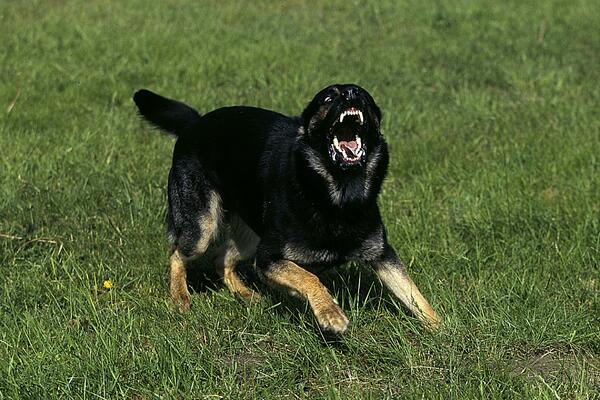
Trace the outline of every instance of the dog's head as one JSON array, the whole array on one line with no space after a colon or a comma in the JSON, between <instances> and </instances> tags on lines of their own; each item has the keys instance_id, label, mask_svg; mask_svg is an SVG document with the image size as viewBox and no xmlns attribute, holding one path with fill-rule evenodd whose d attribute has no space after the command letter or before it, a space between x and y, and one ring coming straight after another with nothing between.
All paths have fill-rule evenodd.
<instances>
[{"instance_id":1,"label":"dog's head","mask_svg":"<svg viewBox=\"0 0 600 400\"><path fill-rule=\"evenodd\" d=\"M367 91L357 85L349 84L336 84L325 88L318 93L309 104L302 114L304 129L309 145L315 150L328 158L332 167L344 170L364 167L369 154L370 146L374 146L381 138L380 128L381 118L381 111Z\"/></svg>"}]
</instances>

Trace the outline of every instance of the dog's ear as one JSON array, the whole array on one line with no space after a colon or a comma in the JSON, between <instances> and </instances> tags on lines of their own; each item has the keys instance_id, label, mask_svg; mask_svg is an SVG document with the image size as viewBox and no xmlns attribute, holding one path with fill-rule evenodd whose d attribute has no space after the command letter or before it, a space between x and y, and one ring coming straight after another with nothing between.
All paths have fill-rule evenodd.
<instances>
[{"instance_id":1,"label":"dog's ear","mask_svg":"<svg viewBox=\"0 0 600 400\"><path fill-rule=\"evenodd\" d=\"M317 129L319 124L323 121L327 113L327 108L325 107L317 101L315 96L315 100L311 101L306 107L302 113L301 118L303 126L306 132L310 133Z\"/></svg>"},{"instance_id":2,"label":"dog's ear","mask_svg":"<svg viewBox=\"0 0 600 400\"><path fill-rule=\"evenodd\" d=\"M331 85L319 91L307 105L301 115L303 126L308 132L314 130L316 124L320 121L324 119L327 111L323 106L327 103L326 97L330 97L327 95L334 90L339 93L339 90L334 88L338 85Z\"/></svg>"},{"instance_id":3,"label":"dog's ear","mask_svg":"<svg viewBox=\"0 0 600 400\"><path fill-rule=\"evenodd\" d=\"M159 128L169 133L180 136L194 129L197 125L200 119L199 112L183 103L163 97L148 90L142 89L135 93L133 99L137 106L141 115L148 121Z\"/></svg>"},{"instance_id":4,"label":"dog's ear","mask_svg":"<svg viewBox=\"0 0 600 400\"><path fill-rule=\"evenodd\" d=\"M305 130L310 131L314 129L314 125L315 121L313 117L314 117L319 107L319 106L313 99L306 107L303 111L301 115L302 123Z\"/></svg>"}]
</instances>

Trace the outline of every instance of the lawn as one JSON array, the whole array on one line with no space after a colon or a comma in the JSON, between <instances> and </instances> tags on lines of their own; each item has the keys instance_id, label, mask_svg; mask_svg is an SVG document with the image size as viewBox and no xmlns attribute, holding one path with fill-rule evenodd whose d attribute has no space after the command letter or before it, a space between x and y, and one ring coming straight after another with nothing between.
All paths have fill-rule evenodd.
<instances>
[{"instance_id":1,"label":"lawn","mask_svg":"<svg viewBox=\"0 0 600 400\"><path fill-rule=\"evenodd\" d=\"M600 391L600 8L595 0L559 1L435 1L234 2L230 1L6 1L0 2L0 399L79 398L228 398L374 398L494 398L593 399ZM274 294L253 305L234 298L200 266L195 276L191 312L182 316L168 303L167 244L165 239L166 181L174 139L158 134L138 119L131 95L142 87L182 100L205 112L223 105L249 104L297 115L319 89L334 82L355 82L368 89L384 111L383 130L390 146L391 166L379 201L391 242L410 268L414 280L445 321L438 332L429 333L402 310L367 267L349 264L323 277L352 321L349 332L337 343L324 341L307 306Z\"/></svg>"}]
</instances>

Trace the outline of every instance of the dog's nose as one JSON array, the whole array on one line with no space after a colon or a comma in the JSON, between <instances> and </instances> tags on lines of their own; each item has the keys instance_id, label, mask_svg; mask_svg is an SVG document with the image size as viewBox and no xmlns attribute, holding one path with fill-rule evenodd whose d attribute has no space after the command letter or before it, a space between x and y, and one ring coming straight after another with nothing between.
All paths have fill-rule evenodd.
<instances>
[{"instance_id":1,"label":"dog's nose","mask_svg":"<svg viewBox=\"0 0 600 400\"><path fill-rule=\"evenodd\" d=\"M351 100L357 97L357 89L352 87L344 89L341 95L347 100Z\"/></svg>"}]
</instances>

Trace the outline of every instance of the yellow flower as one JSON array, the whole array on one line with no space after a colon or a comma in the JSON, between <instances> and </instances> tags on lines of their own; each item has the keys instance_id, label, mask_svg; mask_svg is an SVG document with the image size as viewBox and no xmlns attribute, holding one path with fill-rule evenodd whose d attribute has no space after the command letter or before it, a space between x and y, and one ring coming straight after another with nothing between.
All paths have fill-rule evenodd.
<instances>
[{"instance_id":1,"label":"yellow flower","mask_svg":"<svg viewBox=\"0 0 600 400\"><path fill-rule=\"evenodd\" d=\"M113 284L111 280L105 280L103 283L103 288L107 290L110 290L113 286Z\"/></svg>"}]
</instances>

